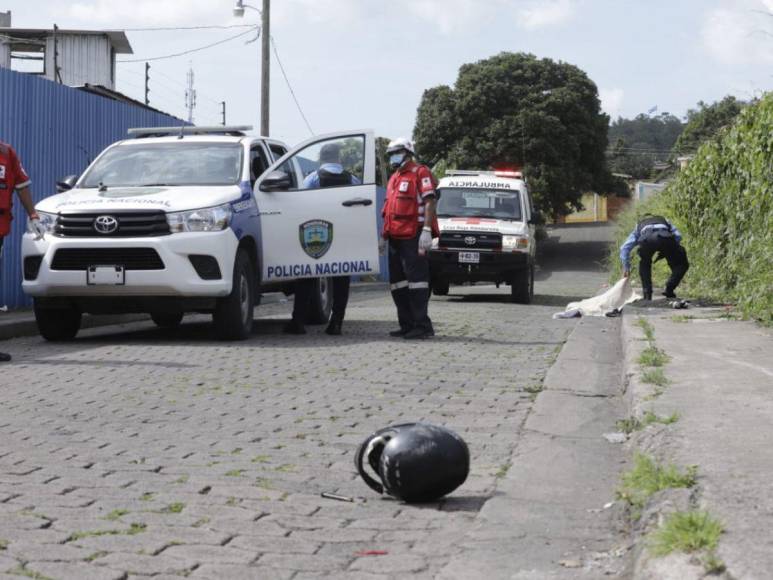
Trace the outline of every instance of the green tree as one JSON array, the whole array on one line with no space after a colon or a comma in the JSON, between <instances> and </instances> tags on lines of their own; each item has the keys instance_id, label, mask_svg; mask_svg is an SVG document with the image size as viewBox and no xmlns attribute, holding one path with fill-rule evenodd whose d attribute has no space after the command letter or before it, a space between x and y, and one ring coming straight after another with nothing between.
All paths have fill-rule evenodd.
<instances>
[{"instance_id":1,"label":"green tree","mask_svg":"<svg viewBox=\"0 0 773 580\"><path fill-rule=\"evenodd\" d=\"M608 140L612 145L608 152L609 167L612 172L626 174L638 179L646 179L652 176L655 163L668 161L671 156L671 150L685 126L677 117L667 113L652 117L642 114L632 119L619 118L609 126Z\"/></svg>"},{"instance_id":2,"label":"green tree","mask_svg":"<svg viewBox=\"0 0 773 580\"><path fill-rule=\"evenodd\" d=\"M715 137L722 128L731 125L739 114L748 104L731 96L727 96L722 100L709 105L702 101L698 103L698 108L688 110L688 121L684 130L674 145L673 150L676 155L694 154L702 143Z\"/></svg>"},{"instance_id":3,"label":"green tree","mask_svg":"<svg viewBox=\"0 0 773 580\"><path fill-rule=\"evenodd\" d=\"M419 154L426 163L435 164L444 159L449 166L484 169L493 166L517 165L523 167L538 206L543 212L555 216L569 213L572 207L579 208L581 194L589 189L605 193L612 182L606 163L608 117L600 111L597 87L582 70L572 65L523 53L502 53L497 56L461 67L454 88L440 86L425 91L418 111L414 133Z\"/></svg>"}]
</instances>

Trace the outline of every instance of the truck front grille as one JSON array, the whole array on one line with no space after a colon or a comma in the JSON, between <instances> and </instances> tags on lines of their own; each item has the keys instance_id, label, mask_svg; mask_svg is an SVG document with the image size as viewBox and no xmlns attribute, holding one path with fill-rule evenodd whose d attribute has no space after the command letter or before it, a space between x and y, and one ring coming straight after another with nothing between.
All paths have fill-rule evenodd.
<instances>
[{"instance_id":1,"label":"truck front grille","mask_svg":"<svg viewBox=\"0 0 773 580\"><path fill-rule=\"evenodd\" d=\"M164 211L139 211L137 212L115 212L63 213L58 216L54 229L54 234L63 237L144 237L166 235L170 234L169 226ZM101 216L109 216L117 220L117 228L109 233L103 233L96 230L94 226L95 220Z\"/></svg>"},{"instance_id":2,"label":"truck front grille","mask_svg":"<svg viewBox=\"0 0 773 580\"><path fill-rule=\"evenodd\" d=\"M479 250L501 250L502 244L502 234L494 232L459 232L456 231L452 232L442 232L439 241L440 248L448 248L463 249L472 251Z\"/></svg>"}]
</instances>

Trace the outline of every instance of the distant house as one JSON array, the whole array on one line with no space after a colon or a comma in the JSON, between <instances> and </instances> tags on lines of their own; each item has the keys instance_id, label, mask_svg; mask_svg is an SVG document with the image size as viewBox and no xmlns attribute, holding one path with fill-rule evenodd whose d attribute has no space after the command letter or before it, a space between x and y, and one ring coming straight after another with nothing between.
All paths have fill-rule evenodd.
<instances>
[{"instance_id":1,"label":"distant house","mask_svg":"<svg viewBox=\"0 0 773 580\"><path fill-rule=\"evenodd\" d=\"M11 27L11 12L0 12L0 67L39 76L55 82L75 87L84 85L101 86L115 91L116 55L134 53L125 33L119 31L45 29L27 29Z\"/></svg>"}]
</instances>

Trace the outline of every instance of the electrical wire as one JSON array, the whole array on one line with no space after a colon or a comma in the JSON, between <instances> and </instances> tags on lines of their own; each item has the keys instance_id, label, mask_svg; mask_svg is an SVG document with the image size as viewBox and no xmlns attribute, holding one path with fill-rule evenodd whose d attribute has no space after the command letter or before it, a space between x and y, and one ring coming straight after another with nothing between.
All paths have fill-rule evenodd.
<instances>
[{"instance_id":1,"label":"electrical wire","mask_svg":"<svg viewBox=\"0 0 773 580\"><path fill-rule=\"evenodd\" d=\"M271 36L270 40L278 63L283 76L293 99L297 107L299 112L312 136L316 135L315 134L308 120L301 107L289 80L278 54L278 51L273 36Z\"/></svg>"},{"instance_id":2,"label":"electrical wire","mask_svg":"<svg viewBox=\"0 0 773 580\"><path fill-rule=\"evenodd\" d=\"M228 42L247 35L260 28L259 26L251 26L249 30L243 32L211 44L181 52L172 54L148 58L122 60L116 61L119 63L127 63L148 62L168 59L183 56L208 49Z\"/></svg>"},{"instance_id":3,"label":"electrical wire","mask_svg":"<svg viewBox=\"0 0 773 580\"><path fill-rule=\"evenodd\" d=\"M219 29L250 28L256 26L252 24L241 24L239 25L210 25L200 26L178 27L159 27L137 28L107 29L106 32L143 32L166 31L196 30Z\"/></svg>"}]
</instances>

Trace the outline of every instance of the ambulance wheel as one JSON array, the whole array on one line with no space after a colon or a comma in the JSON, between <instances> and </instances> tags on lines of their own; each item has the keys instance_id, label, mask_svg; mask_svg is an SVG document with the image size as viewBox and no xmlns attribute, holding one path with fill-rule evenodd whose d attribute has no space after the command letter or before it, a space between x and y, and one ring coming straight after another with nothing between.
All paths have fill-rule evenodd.
<instances>
[{"instance_id":1,"label":"ambulance wheel","mask_svg":"<svg viewBox=\"0 0 773 580\"><path fill-rule=\"evenodd\" d=\"M77 334L81 325L81 312L72 307L66 308L49 308L41 307L36 299L33 308L38 328L40 333L43 338L49 341L63 341L72 340Z\"/></svg>"},{"instance_id":2,"label":"ambulance wheel","mask_svg":"<svg viewBox=\"0 0 773 580\"><path fill-rule=\"evenodd\" d=\"M530 266L526 269L516 273L511 282L511 301L515 303L525 304L529 304L533 298L534 286L534 266Z\"/></svg>"},{"instance_id":3,"label":"ambulance wheel","mask_svg":"<svg viewBox=\"0 0 773 580\"><path fill-rule=\"evenodd\" d=\"M227 297L218 299L217 304L212 316L215 334L219 340L243 340L249 337L252 331L255 290L254 283L255 277L248 253L243 249L238 249L234 263L232 291Z\"/></svg>"},{"instance_id":4,"label":"ambulance wheel","mask_svg":"<svg viewBox=\"0 0 773 580\"><path fill-rule=\"evenodd\" d=\"M330 278L316 278L308 316L305 323L315 325L325 324L329 321L332 309L332 294L333 290Z\"/></svg>"},{"instance_id":5,"label":"ambulance wheel","mask_svg":"<svg viewBox=\"0 0 773 580\"><path fill-rule=\"evenodd\" d=\"M165 328L174 328L180 325L183 318L183 313L163 313L155 312L151 314L151 318L158 327Z\"/></svg>"},{"instance_id":6,"label":"ambulance wheel","mask_svg":"<svg viewBox=\"0 0 773 580\"><path fill-rule=\"evenodd\" d=\"M445 281L432 281L432 292L434 295L443 296L448 295L450 286L449 282Z\"/></svg>"}]
</instances>

